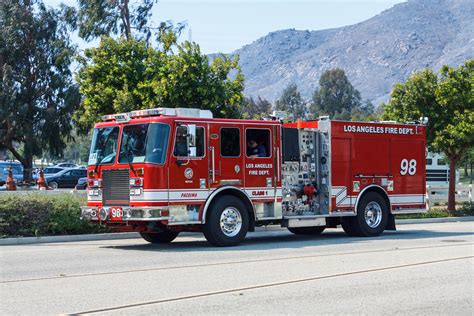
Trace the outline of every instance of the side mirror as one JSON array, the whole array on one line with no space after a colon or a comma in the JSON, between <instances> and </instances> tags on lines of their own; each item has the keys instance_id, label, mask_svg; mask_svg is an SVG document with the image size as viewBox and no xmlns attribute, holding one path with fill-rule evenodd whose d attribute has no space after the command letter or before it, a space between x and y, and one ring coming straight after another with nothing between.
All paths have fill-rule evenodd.
<instances>
[{"instance_id":1,"label":"side mirror","mask_svg":"<svg viewBox=\"0 0 474 316\"><path fill-rule=\"evenodd\" d=\"M196 132L196 126L195 124L191 124L189 125L188 126L188 135L187 133L188 141L188 149L189 157L195 157L197 156L196 145L196 141L197 137Z\"/></svg>"},{"instance_id":2,"label":"side mirror","mask_svg":"<svg viewBox=\"0 0 474 316\"><path fill-rule=\"evenodd\" d=\"M188 134L187 133L189 147L195 147L196 145L196 126L195 124L191 124L187 126Z\"/></svg>"}]
</instances>

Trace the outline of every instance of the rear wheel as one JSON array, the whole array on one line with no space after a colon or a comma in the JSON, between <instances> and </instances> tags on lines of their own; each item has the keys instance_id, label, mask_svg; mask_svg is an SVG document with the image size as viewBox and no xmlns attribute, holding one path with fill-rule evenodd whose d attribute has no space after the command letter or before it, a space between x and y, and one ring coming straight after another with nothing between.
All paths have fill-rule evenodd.
<instances>
[{"instance_id":1,"label":"rear wheel","mask_svg":"<svg viewBox=\"0 0 474 316\"><path fill-rule=\"evenodd\" d=\"M208 242L215 246L233 246L238 244L245 239L248 230L249 222L249 218L247 210L243 202L235 196L223 196L213 203L209 211L203 231Z\"/></svg>"},{"instance_id":2,"label":"rear wheel","mask_svg":"<svg viewBox=\"0 0 474 316\"><path fill-rule=\"evenodd\" d=\"M325 227L326 226L316 226L312 227L288 227L288 230L292 233L298 235L317 235L321 234L324 231Z\"/></svg>"},{"instance_id":3,"label":"rear wheel","mask_svg":"<svg viewBox=\"0 0 474 316\"><path fill-rule=\"evenodd\" d=\"M158 244L170 243L172 241L178 236L179 232L169 231L171 230L164 230L166 231L155 233L148 233L140 232L140 235L147 241L151 243Z\"/></svg>"},{"instance_id":4,"label":"rear wheel","mask_svg":"<svg viewBox=\"0 0 474 316\"><path fill-rule=\"evenodd\" d=\"M353 236L368 237L381 235L380 234L384 231L387 224L389 212L387 203L383 197L377 192L368 192L362 196L359 202L357 212L357 216L351 217L342 217L342 226L344 230L348 235Z\"/></svg>"}]
</instances>

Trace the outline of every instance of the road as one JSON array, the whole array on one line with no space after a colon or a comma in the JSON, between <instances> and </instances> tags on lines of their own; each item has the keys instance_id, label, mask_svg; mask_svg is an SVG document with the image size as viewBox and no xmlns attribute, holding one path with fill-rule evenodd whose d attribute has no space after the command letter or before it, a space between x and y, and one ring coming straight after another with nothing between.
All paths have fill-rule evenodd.
<instances>
[{"instance_id":1,"label":"road","mask_svg":"<svg viewBox=\"0 0 474 316\"><path fill-rule=\"evenodd\" d=\"M139 239L59 243L0 247L0 314L5 315L82 314L202 314L366 314L370 315L393 314L440 314L473 315L474 285L474 222L399 225L397 232L387 232L376 238L349 238L339 229L331 229L316 237L295 236L283 229L271 229L250 233L242 245L231 248L211 248L200 235L184 234L169 245L151 245Z\"/></svg>"}]
</instances>

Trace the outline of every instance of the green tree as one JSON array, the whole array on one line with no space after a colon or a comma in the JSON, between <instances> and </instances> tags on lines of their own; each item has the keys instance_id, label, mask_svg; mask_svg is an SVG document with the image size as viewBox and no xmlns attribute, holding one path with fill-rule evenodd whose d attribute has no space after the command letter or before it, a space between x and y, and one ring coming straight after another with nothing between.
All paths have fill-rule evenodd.
<instances>
[{"instance_id":1,"label":"green tree","mask_svg":"<svg viewBox=\"0 0 474 316\"><path fill-rule=\"evenodd\" d=\"M450 179L448 197L448 211L455 211L455 176L456 164L466 151L474 146L474 58L467 61L458 68L442 67L439 76L429 69L423 70L412 75L404 84L400 83L394 86L389 103L384 106L384 118L393 119L404 122L417 120L424 115L429 118L427 129L427 144L433 152L443 152L450 161Z\"/></svg>"},{"instance_id":2,"label":"green tree","mask_svg":"<svg viewBox=\"0 0 474 316\"><path fill-rule=\"evenodd\" d=\"M271 111L272 105L269 101L259 96L256 101L252 97L248 98L244 98L242 107L241 108L241 118L246 119L263 119L269 117Z\"/></svg>"},{"instance_id":3,"label":"green tree","mask_svg":"<svg viewBox=\"0 0 474 316\"><path fill-rule=\"evenodd\" d=\"M73 83L70 67L76 49L69 40L71 9L62 5L60 10L47 9L41 1L15 0L5 0L0 3L0 146L9 150L15 158L21 162L25 169L25 180L30 180L33 157L41 155L44 149L58 155L65 146L64 138L68 136L71 129L71 115L78 105L80 99L77 87Z\"/></svg>"},{"instance_id":4,"label":"green tree","mask_svg":"<svg viewBox=\"0 0 474 316\"><path fill-rule=\"evenodd\" d=\"M79 164L87 164L89 155L91 140L92 142L92 130L87 134L83 134L79 133L75 128L71 132L71 140L66 142L66 146L62 155L55 157L54 156L55 160L62 160Z\"/></svg>"},{"instance_id":5,"label":"green tree","mask_svg":"<svg viewBox=\"0 0 474 316\"><path fill-rule=\"evenodd\" d=\"M474 146L470 146L472 147L470 148L464 152L463 156L459 159L459 164L463 166L463 176L469 180L470 184L472 184L474 179L474 177L472 171L474 163Z\"/></svg>"},{"instance_id":6,"label":"green tree","mask_svg":"<svg viewBox=\"0 0 474 316\"><path fill-rule=\"evenodd\" d=\"M321 76L319 82L319 87L314 91L310 108L311 112L313 116L328 115L332 118L348 120L351 119L352 113L360 110L361 104L361 97L359 91L353 87L343 70L339 68L335 68L324 72Z\"/></svg>"},{"instance_id":7,"label":"green tree","mask_svg":"<svg viewBox=\"0 0 474 316\"><path fill-rule=\"evenodd\" d=\"M370 100L366 100L360 107L353 108L351 112L351 115L350 120L355 121L375 121L379 119L379 115L376 111L374 106Z\"/></svg>"},{"instance_id":8,"label":"green tree","mask_svg":"<svg viewBox=\"0 0 474 316\"><path fill-rule=\"evenodd\" d=\"M292 84L285 88L280 98L275 102L275 106L276 110L285 111L288 113L293 115L294 120L301 119L305 117L306 108L305 103L301 96L296 84Z\"/></svg>"},{"instance_id":9,"label":"green tree","mask_svg":"<svg viewBox=\"0 0 474 316\"><path fill-rule=\"evenodd\" d=\"M130 0L78 0L79 10L78 14L79 34L81 37L88 41L98 37L114 35L122 35L128 39L132 38L132 30L148 38L150 37L150 29L147 25L151 16L151 10L153 6L157 1L155 0L142 0L130 3Z\"/></svg>"},{"instance_id":10,"label":"green tree","mask_svg":"<svg viewBox=\"0 0 474 316\"><path fill-rule=\"evenodd\" d=\"M145 108L164 107L187 107L207 109L211 110L216 117L237 117L239 113L239 107L243 98L243 76L238 64L238 58L230 58L224 55L219 56L209 62L208 57L200 52L199 46L195 43L185 42L179 45L175 43L176 53L171 50L159 50L149 46L145 41L141 40L120 38L116 40L111 38L103 38L98 48L86 49L85 54L80 60L81 65L77 78L83 98L80 109L76 113L75 118L79 126L83 131L87 130L104 114L124 112Z\"/></svg>"},{"instance_id":11,"label":"green tree","mask_svg":"<svg viewBox=\"0 0 474 316\"><path fill-rule=\"evenodd\" d=\"M184 28L186 24L182 22L175 25L172 21L166 21L160 22L155 28L151 22L151 15L153 6L159 0L139 0L135 1L125 0L78 0L79 7L77 14L77 22L79 29L79 36L87 41L104 36L112 36L116 35L130 39L134 38L148 41L155 35L159 43L164 44L168 42L166 38L170 35L170 31L174 34L179 34Z\"/></svg>"}]
</instances>

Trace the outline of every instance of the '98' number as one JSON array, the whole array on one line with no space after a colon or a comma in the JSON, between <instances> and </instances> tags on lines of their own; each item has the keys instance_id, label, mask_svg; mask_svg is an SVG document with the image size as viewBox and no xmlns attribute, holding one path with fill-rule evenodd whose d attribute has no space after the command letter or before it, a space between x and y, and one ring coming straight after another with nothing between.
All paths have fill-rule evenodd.
<instances>
[{"instance_id":1,"label":"'98' number","mask_svg":"<svg viewBox=\"0 0 474 316\"><path fill-rule=\"evenodd\" d=\"M407 173L410 175L414 175L416 172L416 167L417 163L415 159L411 159L409 162L407 159L403 159L401 162L400 169L400 174L402 175L406 175Z\"/></svg>"}]
</instances>

